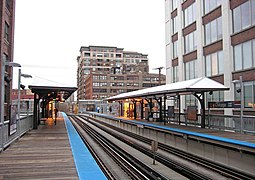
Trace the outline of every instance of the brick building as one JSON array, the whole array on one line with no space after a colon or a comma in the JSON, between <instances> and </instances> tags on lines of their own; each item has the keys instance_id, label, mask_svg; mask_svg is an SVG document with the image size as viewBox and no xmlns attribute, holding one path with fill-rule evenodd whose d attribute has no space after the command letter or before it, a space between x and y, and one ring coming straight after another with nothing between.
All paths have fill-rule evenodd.
<instances>
[{"instance_id":1,"label":"brick building","mask_svg":"<svg viewBox=\"0 0 255 180\"><path fill-rule=\"evenodd\" d=\"M77 75L77 100L92 99L102 99L121 93L128 92L148 87L156 86L160 84L165 84L165 75L153 74L149 73L149 68L147 55L141 53L125 51L121 48L105 46L90 46L86 47L80 47L80 55L77 59L78 66Z\"/></svg>"},{"instance_id":2,"label":"brick building","mask_svg":"<svg viewBox=\"0 0 255 180\"><path fill-rule=\"evenodd\" d=\"M0 42L0 58L1 60L0 69L2 69L2 63L3 61L12 62L13 60L14 35L14 27L15 7L15 0L0 0L0 37L1 35ZM4 119L6 120L7 117L9 117L9 113L8 108L11 102L11 98L12 80L11 82L12 76L12 68L7 66L3 69L5 69L4 76L4 78L0 76L0 81L1 85L3 80L4 82L4 96L3 94L4 100L3 99L4 104ZM2 94L0 97L1 102ZM1 72L0 72L1 75L3 73Z\"/></svg>"},{"instance_id":3,"label":"brick building","mask_svg":"<svg viewBox=\"0 0 255 180\"><path fill-rule=\"evenodd\" d=\"M21 101L23 99L29 99L33 100L34 98L34 93L32 93L30 89L21 89L20 92L20 97ZM12 92L12 100L17 100L18 98L18 89L13 89Z\"/></svg>"},{"instance_id":4,"label":"brick building","mask_svg":"<svg viewBox=\"0 0 255 180\"><path fill-rule=\"evenodd\" d=\"M240 81L234 85L233 80L238 80L242 77L244 88L244 102L245 114L254 114L255 106L255 15L255 0L200 0L165 0L166 18L165 17L166 36L166 47L167 83L171 83L206 76L211 78L221 83L230 88L230 91L214 93L211 95L207 94L208 101L227 101L240 100L240 95L237 91L240 87ZM193 105L197 103L193 96L187 96L181 100L186 106ZM220 112L231 115L235 114L235 110L229 109L225 109Z\"/></svg>"}]
</instances>

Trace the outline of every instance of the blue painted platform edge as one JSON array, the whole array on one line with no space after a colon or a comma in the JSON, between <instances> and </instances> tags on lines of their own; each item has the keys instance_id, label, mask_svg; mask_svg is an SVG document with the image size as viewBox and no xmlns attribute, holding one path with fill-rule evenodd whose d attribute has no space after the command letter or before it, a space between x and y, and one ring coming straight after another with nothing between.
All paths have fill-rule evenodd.
<instances>
[{"instance_id":1,"label":"blue painted platform edge","mask_svg":"<svg viewBox=\"0 0 255 180\"><path fill-rule=\"evenodd\" d=\"M238 140L227 138L211 135L200 133L183 130L180 129L163 126L152 124L144 122L141 122L136 120L132 120L135 124L139 124L150 127L166 130L176 132L185 134L190 135L197 136L195 137L200 137L212 140L219 141L232 144L238 145L251 148L255 148L255 143L252 143ZM126 120L121 118L119 118L104 114L100 114L94 113L96 114L103 117L110 118L114 119L114 120L126 122L130 123L131 122L130 120Z\"/></svg>"},{"instance_id":2,"label":"blue painted platform edge","mask_svg":"<svg viewBox=\"0 0 255 180\"><path fill-rule=\"evenodd\" d=\"M77 172L80 180L102 180L107 179L102 171L98 165L88 149L85 145L81 138L65 113L62 112L62 116L63 116L69 140L72 151Z\"/></svg>"}]
</instances>

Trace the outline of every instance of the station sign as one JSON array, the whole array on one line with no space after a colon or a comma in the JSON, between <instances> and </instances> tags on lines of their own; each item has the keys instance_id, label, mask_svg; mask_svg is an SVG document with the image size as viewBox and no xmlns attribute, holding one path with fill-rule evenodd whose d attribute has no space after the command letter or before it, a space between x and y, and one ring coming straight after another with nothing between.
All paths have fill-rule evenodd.
<instances>
[{"instance_id":1,"label":"station sign","mask_svg":"<svg viewBox=\"0 0 255 180\"><path fill-rule=\"evenodd\" d=\"M208 102L208 108L240 108L241 106L241 102L239 101L220 101L218 102Z\"/></svg>"}]
</instances>

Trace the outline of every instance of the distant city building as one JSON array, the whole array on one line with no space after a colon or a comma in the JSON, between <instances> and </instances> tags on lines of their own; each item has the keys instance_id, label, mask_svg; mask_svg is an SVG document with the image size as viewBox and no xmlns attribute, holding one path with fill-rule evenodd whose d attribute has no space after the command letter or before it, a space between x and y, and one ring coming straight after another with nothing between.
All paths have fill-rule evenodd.
<instances>
[{"instance_id":1,"label":"distant city building","mask_svg":"<svg viewBox=\"0 0 255 180\"><path fill-rule=\"evenodd\" d=\"M23 99L32 99L33 101L34 97L34 93L32 93L30 89L21 89L20 92L20 97L21 101ZM17 100L18 98L18 89L12 89L12 100Z\"/></svg>"},{"instance_id":2,"label":"distant city building","mask_svg":"<svg viewBox=\"0 0 255 180\"><path fill-rule=\"evenodd\" d=\"M12 62L13 60L14 37L14 27L15 7L15 0L0 0L0 37L1 35L0 42L0 57L1 61L0 68L0 74L2 74L1 70L2 68L2 61L9 62L7 61ZM12 68L7 66L5 68L4 77L0 77L0 81L1 85L3 80L4 82L4 87L5 91L3 96L0 91L0 102L2 102L1 98L4 97L4 118L6 121L9 117L10 111L9 113L9 108L8 108L11 103L12 75Z\"/></svg>"},{"instance_id":3,"label":"distant city building","mask_svg":"<svg viewBox=\"0 0 255 180\"><path fill-rule=\"evenodd\" d=\"M21 89L20 92L20 111L21 115L25 115L34 113L33 112L34 106L34 93L32 93L30 89ZM12 101L12 105L14 105L18 106L18 89L12 89L12 95L11 97Z\"/></svg>"},{"instance_id":4,"label":"distant city building","mask_svg":"<svg viewBox=\"0 0 255 180\"><path fill-rule=\"evenodd\" d=\"M166 38L166 63L167 83L171 83L206 76L221 83L230 88L230 91L222 92L215 92L211 95L207 94L207 101L223 101L240 100L240 94L235 90L240 89L240 83L233 84L233 80L239 80L241 75L242 77L244 88L244 105L246 114L254 114L255 106L255 15L255 0L200 0L165 0L166 18L165 17ZM187 96L181 101L185 101L186 106L197 104L196 103L194 96ZM221 113L232 115L236 113L230 109L221 109Z\"/></svg>"},{"instance_id":5,"label":"distant city building","mask_svg":"<svg viewBox=\"0 0 255 180\"><path fill-rule=\"evenodd\" d=\"M80 49L80 55L77 59L78 66L77 75L77 85L78 89L77 94L77 100L94 99L102 99L118 94L132 91L136 90L165 84L165 75L153 74L149 73L148 55L140 53L126 51L122 48L113 47L105 46L90 46L86 47L82 46Z\"/></svg>"}]
</instances>

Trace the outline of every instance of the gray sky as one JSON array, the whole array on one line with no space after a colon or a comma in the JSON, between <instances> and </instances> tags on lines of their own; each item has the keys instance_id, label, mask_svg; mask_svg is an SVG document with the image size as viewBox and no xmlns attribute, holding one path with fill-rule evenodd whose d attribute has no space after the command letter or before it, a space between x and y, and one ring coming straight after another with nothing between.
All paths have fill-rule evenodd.
<instances>
[{"instance_id":1,"label":"gray sky","mask_svg":"<svg viewBox=\"0 0 255 180\"><path fill-rule=\"evenodd\" d=\"M26 79L22 78L22 83L26 85L35 84L48 85L52 82L57 82L64 86L76 86L76 78L77 64L76 59L79 54L80 47L92 45L101 46L114 46L122 48L127 51L133 51L148 54L150 69L161 66L165 66L165 9L163 0L16 0L15 31L14 61L22 65L22 73L33 75L34 79ZM17 70L14 70L14 82L13 87L17 89ZM158 71L149 71L156 73Z\"/></svg>"}]
</instances>

